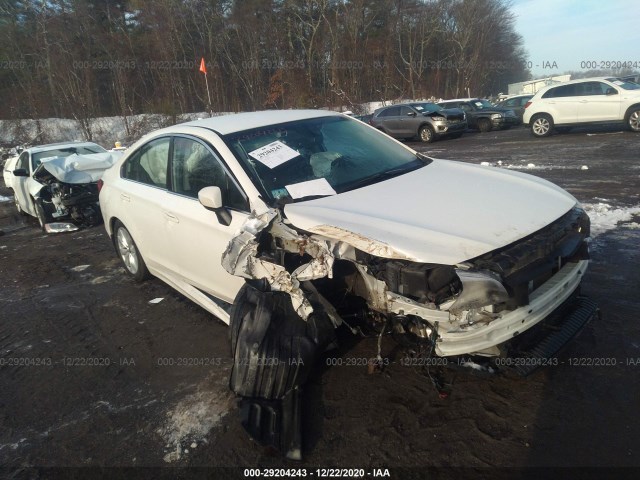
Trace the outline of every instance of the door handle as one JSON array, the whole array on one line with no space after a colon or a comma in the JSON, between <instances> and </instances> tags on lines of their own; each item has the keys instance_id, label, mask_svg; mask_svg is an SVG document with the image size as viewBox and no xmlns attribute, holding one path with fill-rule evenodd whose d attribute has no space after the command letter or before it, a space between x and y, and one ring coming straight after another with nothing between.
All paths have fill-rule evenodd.
<instances>
[{"instance_id":1,"label":"door handle","mask_svg":"<svg viewBox=\"0 0 640 480\"><path fill-rule=\"evenodd\" d=\"M164 215L167 220L177 223L179 223L179 221L178 217L169 212L164 212Z\"/></svg>"},{"instance_id":2,"label":"door handle","mask_svg":"<svg viewBox=\"0 0 640 480\"><path fill-rule=\"evenodd\" d=\"M121 196L121 200L128 202L130 202L130 196L123 193L121 193L120 198Z\"/></svg>"}]
</instances>

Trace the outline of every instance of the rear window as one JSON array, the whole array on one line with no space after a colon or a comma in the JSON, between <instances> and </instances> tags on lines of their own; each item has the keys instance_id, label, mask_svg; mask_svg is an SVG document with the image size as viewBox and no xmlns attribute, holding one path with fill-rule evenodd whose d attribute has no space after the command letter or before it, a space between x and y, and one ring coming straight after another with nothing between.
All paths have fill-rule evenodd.
<instances>
[{"instance_id":1,"label":"rear window","mask_svg":"<svg viewBox=\"0 0 640 480\"><path fill-rule=\"evenodd\" d=\"M551 98L568 97L575 96L575 84L565 85L553 88L549 90L542 95L542 98Z\"/></svg>"}]
</instances>

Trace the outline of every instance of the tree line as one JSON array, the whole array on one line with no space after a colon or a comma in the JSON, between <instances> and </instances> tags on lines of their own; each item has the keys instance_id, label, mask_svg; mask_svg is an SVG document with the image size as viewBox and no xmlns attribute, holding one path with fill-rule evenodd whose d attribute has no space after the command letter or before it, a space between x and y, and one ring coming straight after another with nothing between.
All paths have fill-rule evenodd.
<instances>
[{"instance_id":1,"label":"tree line","mask_svg":"<svg viewBox=\"0 0 640 480\"><path fill-rule=\"evenodd\" d=\"M90 119L99 116L128 116L142 112L175 115L196 111L236 111L275 108L342 106L353 109L361 102L401 98L451 97L506 92L507 84L529 78L521 37L515 32L513 16L506 0L83 0L0 0L0 81L1 117L6 119L59 117L76 119L83 128L90 128ZM209 104L204 75L199 70L201 57L205 59L211 100Z\"/></svg>"}]
</instances>

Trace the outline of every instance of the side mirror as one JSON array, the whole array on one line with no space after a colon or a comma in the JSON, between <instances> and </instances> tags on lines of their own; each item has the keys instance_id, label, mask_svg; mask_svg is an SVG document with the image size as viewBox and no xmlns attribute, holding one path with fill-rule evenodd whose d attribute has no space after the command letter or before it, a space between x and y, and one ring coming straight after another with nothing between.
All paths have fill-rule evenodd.
<instances>
[{"instance_id":1,"label":"side mirror","mask_svg":"<svg viewBox=\"0 0 640 480\"><path fill-rule=\"evenodd\" d=\"M416 117L417 113L416 115L416 112L411 112L407 113L407 116L412 117Z\"/></svg>"},{"instance_id":2,"label":"side mirror","mask_svg":"<svg viewBox=\"0 0 640 480\"><path fill-rule=\"evenodd\" d=\"M29 173L27 169L15 169L13 172L14 177L15 176L22 177L29 177Z\"/></svg>"},{"instance_id":3,"label":"side mirror","mask_svg":"<svg viewBox=\"0 0 640 480\"><path fill-rule=\"evenodd\" d=\"M617 90L611 87L606 90L606 95L614 95L618 94Z\"/></svg>"},{"instance_id":4,"label":"side mirror","mask_svg":"<svg viewBox=\"0 0 640 480\"><path fill-rule=\"evenodd\" d=\"M199 201L205 208L214 212L219 222L226 226L230 225L232 218L231 213L223 206L221 189L216 186L209 186L201 189L198 193L198 197Z\"/></svg>"}]
</instances>

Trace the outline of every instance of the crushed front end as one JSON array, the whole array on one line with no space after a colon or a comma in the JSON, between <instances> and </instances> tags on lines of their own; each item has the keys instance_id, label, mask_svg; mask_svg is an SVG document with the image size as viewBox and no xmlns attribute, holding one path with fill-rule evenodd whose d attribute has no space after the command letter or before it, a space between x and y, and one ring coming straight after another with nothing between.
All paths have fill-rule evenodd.
<instances>
[{"instance_id":1,"label":"crushed front end","mask_svg":"<svg viewBox=\"0 0 640 480\"><path fill-rule=\"evenodd\" d=\"M310 372L312 364L336 341L332 331L343 324L356 334L364 326L382 335L391 334L404 344L426 346L427 355L455 358L468 357L488 359L498 365L497 359L524 357L532 359L517 372L527 374L557 352L597 311L595 304L578 296L579 286L588 264L589 217L577 206L546 227L511 244L456 265L420 263L389 246L328 225L315 228L315 233L296 230L276 209L252 216L230 243L222 259L223 266L231 273L249 280L234 303L230 321L234 366L229 387L242 397L243 424L255 439L285 451L290 458L300 458L300 389Z\"/></svg>"}]
</instances>

